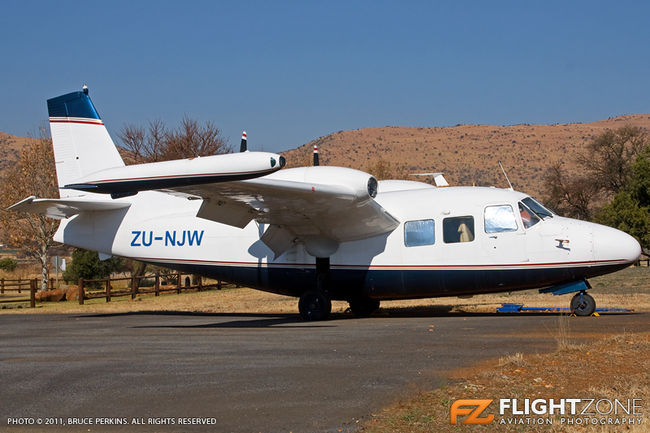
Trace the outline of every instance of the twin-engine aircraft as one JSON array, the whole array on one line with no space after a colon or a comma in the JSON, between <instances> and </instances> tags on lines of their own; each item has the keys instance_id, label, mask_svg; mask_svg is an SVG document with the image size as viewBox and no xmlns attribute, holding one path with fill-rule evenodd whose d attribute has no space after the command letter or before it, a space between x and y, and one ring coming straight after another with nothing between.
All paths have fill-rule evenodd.
<instances>
[{"instance_id":1,"label":"twin-engine aircraft","mask_svg":"<svg viewBox=\"0 0 650 433\"><path fill-rule=\"evenodd\" d=\"M266 291L297 297L300 314L307 320L326 319L331 312L331 300L346 300L355 314L363 317L375 311L382 300L471 295L538 288L555 294L576 293L569 304L576 315L592 315L596 301L588 294L588 278L620 270L637 260L641 251L636 239L613 228L558 216L528 195L509 189L478 187L438 187L414 181L391 180L378 182L371 174L349 168L318 166L284 169L285 159L277 154L246 151L245 140L240 153L125 166L85 88L47 101L61 198L27 198L11 207L15 211L34 212L62 220L55 241L100 252L101 257L120 256L215 278Z\"/></svg>"}]
</instances>

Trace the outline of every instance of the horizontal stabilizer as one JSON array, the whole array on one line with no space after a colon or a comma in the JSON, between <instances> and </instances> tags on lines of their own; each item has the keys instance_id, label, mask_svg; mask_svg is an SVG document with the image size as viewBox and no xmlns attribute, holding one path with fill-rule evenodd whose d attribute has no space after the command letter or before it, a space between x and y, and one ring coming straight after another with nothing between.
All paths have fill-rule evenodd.
<instances>
[{"instance_id":1,"label":"horizontal stabilizer","mask_svg":"<svg viewBox=\"0 0 650 433\"><path fill-rule=\"evenodd\" d=\"M30 196L8 208L8 210L39 214L56 219L64 219L83 212L103 211L107 211L128 208L131 203L111 200L90 200L83 198L49 199L38 199L34 196Z\"/></svg>"}]
</instances>

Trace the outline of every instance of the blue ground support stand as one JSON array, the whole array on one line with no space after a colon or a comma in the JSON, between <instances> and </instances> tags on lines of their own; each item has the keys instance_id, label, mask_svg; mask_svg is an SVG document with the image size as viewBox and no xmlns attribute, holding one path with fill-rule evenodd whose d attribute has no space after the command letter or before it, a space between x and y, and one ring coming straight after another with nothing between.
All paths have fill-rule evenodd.
<instances>
[{"instance_id":1,"label":"blue ground support stand","mask_svg":"<svg viewBox=\"0 0 650 433\"><path fill-rule=\"evenodd\" d=\"M574 292L581 292L591 288L590 284L585 280L581 280L563 284L562 284L539 290L539 293L553 293L553 295L561 295Z\"/></svg>"},{"instance_id":2,"label":"blue ground support stand","mask_svg":"<svg viewBox=\"0 0 650 433\"><path fill-rule=\"evenodd\" d=\"M519 313L528 311L545 312L569 312L572 310L569 308L551 307L524 307L524 304L502 304L502 307L497 308L497 312L504 313ZM631 312L634 310L622 308L596 308L594 312Z\"/></svg>"}]
</instances>

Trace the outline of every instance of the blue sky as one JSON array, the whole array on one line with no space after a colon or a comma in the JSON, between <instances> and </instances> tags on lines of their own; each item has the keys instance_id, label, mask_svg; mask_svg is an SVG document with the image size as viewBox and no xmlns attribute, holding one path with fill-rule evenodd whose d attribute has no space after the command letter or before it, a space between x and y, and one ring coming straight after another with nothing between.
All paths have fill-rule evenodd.
<instances>
[{"instance_id":1,"label":"blue sky","mask_svg":"<svg viewBox=\"0 0 650 433\"><path fill-rule=\"evenodd\" d=\"M45 2L4 0L0 18L0 131L24 136L47 122L46 99L88 86L97 109L113 135L126 124L144 125L154 118L174 125L185 115L214 122L235 147L242 129L247 129L251 150L284 151L334 131L388 125L431 127L470 123L495 124L588 122L622 114L650 113L650 4L646 2L617 2L351 1L211 1Z\"/></svg>"}]
</instances>

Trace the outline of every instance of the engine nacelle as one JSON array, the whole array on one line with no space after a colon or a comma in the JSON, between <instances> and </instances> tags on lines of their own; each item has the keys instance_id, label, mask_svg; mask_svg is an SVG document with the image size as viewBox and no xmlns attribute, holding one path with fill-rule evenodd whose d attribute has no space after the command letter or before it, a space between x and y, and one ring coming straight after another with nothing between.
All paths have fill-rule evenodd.
<instances>
[{"instance_id":1,"label":"engine nacelle","mask_svg":"<svg viewBox=\"0 0 650 433\"><path fill-rule=\"evenodd\" d=\"M359 170L344 167L324 166L312 166L308 167L304 167L285 169L268 176L268 179L304 182L308 184L313 184L315 188L319 185L334 186L350 192L359 200L374 198L377 194L378 183L374 176Z\"/></svg>"}]
</instances>

